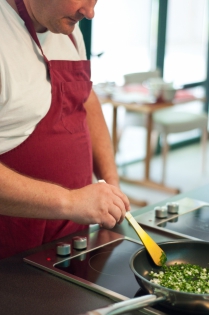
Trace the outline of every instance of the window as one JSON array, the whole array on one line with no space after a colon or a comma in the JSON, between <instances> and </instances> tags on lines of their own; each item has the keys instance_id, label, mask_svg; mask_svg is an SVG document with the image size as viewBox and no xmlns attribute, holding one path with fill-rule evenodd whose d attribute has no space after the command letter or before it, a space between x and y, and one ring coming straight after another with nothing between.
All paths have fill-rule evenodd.
<instances>
[{"instance_id":1,"label":"window","mask_svg":"<svg viewBox=\"0 0 209 315\"><path fill-rule=\"evenodd\" d=\"M98 4L95 8L95 16L92 22L92 54L91 58L92 66L92 79L95 84L101 82L110 81L114 81L119 84L123 82L123 75L130 72L145 71L150 69L152 64L152 50L153 46L152 39L152 13L153 9L152 0L100 0ZM104 53L99 57L98 57L101 53Z\"/></svg>"},{"instance_id":2,"label":"window","mask_svg":"<svg viewBox=\"0 0 209 315\"><path fill-rule=\"evenodd\" d=\"M198 0L200 1L192 0L169 0L168 5L167 26L166 47L165 51L164 78L169 81L174 81L177 85L186 84L194 82L204 81L206 78L207 49L208 31L208 0Z\"/></svg>"}]
</instances>

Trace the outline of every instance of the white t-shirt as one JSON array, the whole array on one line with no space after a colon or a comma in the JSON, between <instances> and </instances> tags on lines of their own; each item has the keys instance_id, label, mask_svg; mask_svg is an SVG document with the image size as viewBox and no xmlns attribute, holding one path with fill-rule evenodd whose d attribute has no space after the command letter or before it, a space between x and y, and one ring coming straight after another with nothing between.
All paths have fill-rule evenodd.
<instances>
[{"instance_id":1,"label":"white t-shirt","mask_svg":"<svg viewBox=\"0 0 209 315\"><path fill-rule=\"evenodd\" d=\"M49 109L51 102L51 85L47 75L46 67L39 49L31 37L25 26L24 22L20 17L5 0L0 0L0 154L4 153L16 147L24 141L33 131L40 120L45 116ZM73 34L77 44L78 50L77 50L68 36L61 34L54 34L49 31L37 34L45 55L48 60L86 60L86 53L83 38L78 25L76 25Z\"/></svg>"}]
</instances>

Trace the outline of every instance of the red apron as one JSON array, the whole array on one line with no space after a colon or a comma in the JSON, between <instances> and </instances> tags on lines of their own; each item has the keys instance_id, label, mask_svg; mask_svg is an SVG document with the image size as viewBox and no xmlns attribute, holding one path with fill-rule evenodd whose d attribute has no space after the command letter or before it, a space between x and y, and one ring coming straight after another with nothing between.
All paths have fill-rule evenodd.
<instances>
[{"instance_id":1,"label":"red apron","mask_svg":"<svg viewBox=\"0 0 209 315\"><path fill-rule=\"evenodd\" d=\"M23 0L15 0L19 13L32 37L41 50L49 72L51 83L52 100L50 108L47 114L39 123L32 134L19 146L4 154L0 155L0 161L9 167L23 174L37 179L44 180L59 184L67 188L74 189L80 188L89 184L92 182L92 153L90 137L86 119L86 114L83 104L87 99L91 90L92 84L90 81L90 62L86 60L82 61L66 61L56 60L48 61L42 50L31 20L24 5ZM48 220L21 218L5 216L0 216L0 259L21 252L66 235L86 228L87 226L77 224L71 221L57 220Z\"/></svg>"}]
</instances>

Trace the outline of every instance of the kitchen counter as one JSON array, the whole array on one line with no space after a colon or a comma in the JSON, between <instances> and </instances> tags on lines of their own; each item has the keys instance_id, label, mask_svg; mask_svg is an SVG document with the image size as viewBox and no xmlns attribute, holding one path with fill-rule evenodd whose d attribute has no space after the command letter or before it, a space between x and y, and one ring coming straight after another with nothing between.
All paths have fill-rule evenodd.
<instances>
[{"instance_id":1,"label":"kitchen counter","mask_svg":"<svg viewBox=\"0 0 209 315\"><path fill-rule=\"evenodd\" d=\"M24 257L44 249L50 249L58 242L56 241L31 250L0 261L0 315L13 315L17 314L26 315L35 315L39 314L56 315L71 315L81 314L94 309L101 308L114 302L109 298L63 279L28 264L23 261ZM184 194L180 194L156 204L131 212L136 217L141 214L151 210L158 205L160 206L169 201L175 201L187 197L203 201L209 203L209 184ZM125 220L121 225L114 228L113 231L137 240L137 235ZM151 229L145 229L156 242L160 242L170 240L174 240L175 236L155 232ZM97 233L98 226L92 226L88 232ZM108 231L104 230L102 236L108 238ZM61 239L64 241L71 239L73 235ZM139 314L137 311L126 314ZM86 235L84 231L78 235Z\"/></svg>"}]
</instances>

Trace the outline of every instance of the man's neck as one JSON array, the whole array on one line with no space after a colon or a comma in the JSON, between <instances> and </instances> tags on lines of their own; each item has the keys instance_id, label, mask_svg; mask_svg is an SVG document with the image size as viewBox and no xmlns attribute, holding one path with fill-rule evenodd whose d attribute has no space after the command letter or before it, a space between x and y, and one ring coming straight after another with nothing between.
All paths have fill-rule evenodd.
<instances>
[{"instance_id":1,"label":"man's neck","mask_svg":"<svg viewBox=\"0 0 209 315\"><path fill-rule=\"evenodd\" d=\"M17 7L15 1L13 0L6 0L14 10L18 13Z\"/></svg>"},{"instance_id":2,"label":"man's neck","mask_svg":"<svg viewBox=\"0 0 209 315\"><path fill-rule=\"evenodd\" d=\"M31 17L31 19L34 25L34 27L36 31L41 33L46 31L47 29L40 25L31 15L29 10L27 10L30 17ZM6 0L15 11L19 14L15 1L16 0ZM27 9L27 7L25 8ZM26 4L25 5L26 7Z\"/></svg>"}]
</instances>

